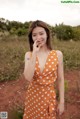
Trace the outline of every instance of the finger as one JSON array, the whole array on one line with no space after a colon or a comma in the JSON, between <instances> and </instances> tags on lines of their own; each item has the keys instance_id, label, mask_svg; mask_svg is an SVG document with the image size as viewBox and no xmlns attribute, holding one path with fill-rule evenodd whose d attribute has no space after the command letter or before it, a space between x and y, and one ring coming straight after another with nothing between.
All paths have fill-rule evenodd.
<instances>
[{"instance_id":1,"label":"finger","mask_svg":"<svg viewBox=\"0 0 80 119\"><path fill-rule=\"evenodd\" d=\"M38 47L38 44L37 39L34 43L35 47Z\"/></svg>"},{"instance_id":2,"label":"finger","mask_svg":"<svg viewBox=\"0 0 80 119\"><path fill-rule=\"evenodd\" d=\"M62 111L61 114L62 116L64 113L64 111Z\"/></svg>"},{"instance_id":3,"label":"finger","mask_svg":"<svg viewBox=\"0 0 80 119\"><path fill-rule=\"evenodd\" d=\"M38 42L35 40L34 43L35 44Z\"/></svg>"},{"instance_id":4,"label":"finger","mask_svg":"<svg viewBox=\"0 0 80 119\"><path fill-rule=\"evenodd\" d=\"M62 114L60 111L59 113L60 117Z\"/></svg>"},{"instance_id":5,"label":"finger","mask_svg":"<svg viewBox=\"0 0 80 119\"><path fill-rule=\"evenodd\" d=\"M64 112L59 112L59 116L60 115L64 114Z\"/></svg>"},{"instance_id":6,"label":"finger","mask_svg":"<svg viewBox=\"0 0 80 119\"><path fill-rule=\"evenodd\" d=\"M38 44L39 46L40 43L41 42L36 40L36 44Z\"/></svg>"}]
</instances>

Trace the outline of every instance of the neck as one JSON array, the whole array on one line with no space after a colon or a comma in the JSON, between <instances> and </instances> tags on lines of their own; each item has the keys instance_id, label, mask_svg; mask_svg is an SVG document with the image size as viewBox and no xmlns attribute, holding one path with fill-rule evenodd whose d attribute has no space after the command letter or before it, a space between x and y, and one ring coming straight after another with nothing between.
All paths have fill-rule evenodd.
<instances>
[{"instance_id":1,"label":"neck","mask_svg":"<svg viewBox=\"0 0 80 119\"><path fill-rule=\"evenodd\" d=\"M48 50L49 50L46 45L41 47L39 52L44 52Z\"/></svg>"}]
</instances>

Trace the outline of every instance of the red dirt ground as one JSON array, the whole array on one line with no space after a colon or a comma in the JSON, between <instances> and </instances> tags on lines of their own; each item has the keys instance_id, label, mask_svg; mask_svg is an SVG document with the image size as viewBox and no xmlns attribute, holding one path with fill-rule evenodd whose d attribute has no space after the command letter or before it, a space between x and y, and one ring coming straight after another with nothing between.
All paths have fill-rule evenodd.
<instances>
[{"instance_id":1,"label":"red dirt ground","mask_svg":"<svg viewBox=\"0 0 80 119\"><path fill-rule=\"evenodd\" d=\"M23 76L23 75L17 80L12 81L0 82L0 112L3 111L8 111L8 115L10 111L10 110L14 109L12 108L23 107L24 109L25 93L26 91L29 83L27 82ZM68 89L65 93L65 111L64 116L63 114L60 118L59 116L58 119L80 119L80 94L79 96L80 90L80 71L76 70L72 70L74 71L66 71L64 75L65 78L68 82ZM10 119L12 119L11 117Z\"/></svg>"}]
</instances>

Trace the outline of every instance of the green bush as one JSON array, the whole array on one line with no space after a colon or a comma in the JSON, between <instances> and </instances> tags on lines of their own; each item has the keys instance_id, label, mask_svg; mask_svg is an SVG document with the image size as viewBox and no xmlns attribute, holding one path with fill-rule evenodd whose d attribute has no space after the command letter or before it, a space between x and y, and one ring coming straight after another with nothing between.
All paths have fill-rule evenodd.
<instances>
[{"instance_id":1,"label":"green bush","mask_svg":"<svg viewBox=\"0 0 80 119\"><path fill-rule=\"evenodd\" d=\"M13 108L9 113L9 117L7 118L12 119L23 119L23 113L24 113L22 108L18 108L20 109Z\"/></svg>"}]
</instances>

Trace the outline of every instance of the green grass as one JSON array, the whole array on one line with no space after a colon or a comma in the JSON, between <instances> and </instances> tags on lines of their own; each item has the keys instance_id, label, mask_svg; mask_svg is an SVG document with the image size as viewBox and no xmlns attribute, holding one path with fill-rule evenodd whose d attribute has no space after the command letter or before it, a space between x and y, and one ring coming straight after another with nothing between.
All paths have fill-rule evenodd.
<instances>
[{"instance_id":1,"label":"green grass","mask_svg":"<svg viewBox=\"0 0 80 119\"><path fill-rule=\"evenodd\" d=\"M27 40L27 38L23 37L19 37L21 38L15 38L10 40L10 37L9 40L5 39L0 41L0 81L10 80L14 80L18 78L23 71L24 67L24 56L26 51L28 51L29 46ZM61 50L63 53L64 67L65 71L67 69L79 69L80 67L80 52L79 54L80 48L80 41L72 41L74 42L67 41L69 42L63 41L59 41L56 39L55 38L52 42L52 47L53 45L54 49Z\"/></svg>"},{"instance_id":2,"label":"green grass","mask_svg":"<svg viewBox=\"0 0 80 119\"><path fill-rule=\"evenodd\" d=\"M63 55L63 59L65 71L67 69L80 69L80 41L71 41L73 42L69 41L62 41L54 40L53 43L54 48L62 51Z\"/></svg>"},{"instance_id":3,"label":"green grass","mask_svg":"<svg viewBox=\"0 0 80 119\"><path fill-rule=\"evenodd\" d=\"M11 41L7 42L3 41L0 42L0 81L8 80L12 80L18 78L16 77L20 77L19 76L23 70L24 64L24 57L25 53L27 50L27 42L25 42L22 38L22 41L17 41L19 40L15 41Z\"/></svg>"},{"instance_id":4,"label":"green grass","mask_svg":"<svg viewBox=\"0 0 80 119\"><path fill-rule=\"evenodd\" d=\"M23 119L24 109L23 110L21 106L19 109L15 108L13 108L13 109L9 111L9 117L7 118L12 119Z\"/></svg>"}]
</instances>

